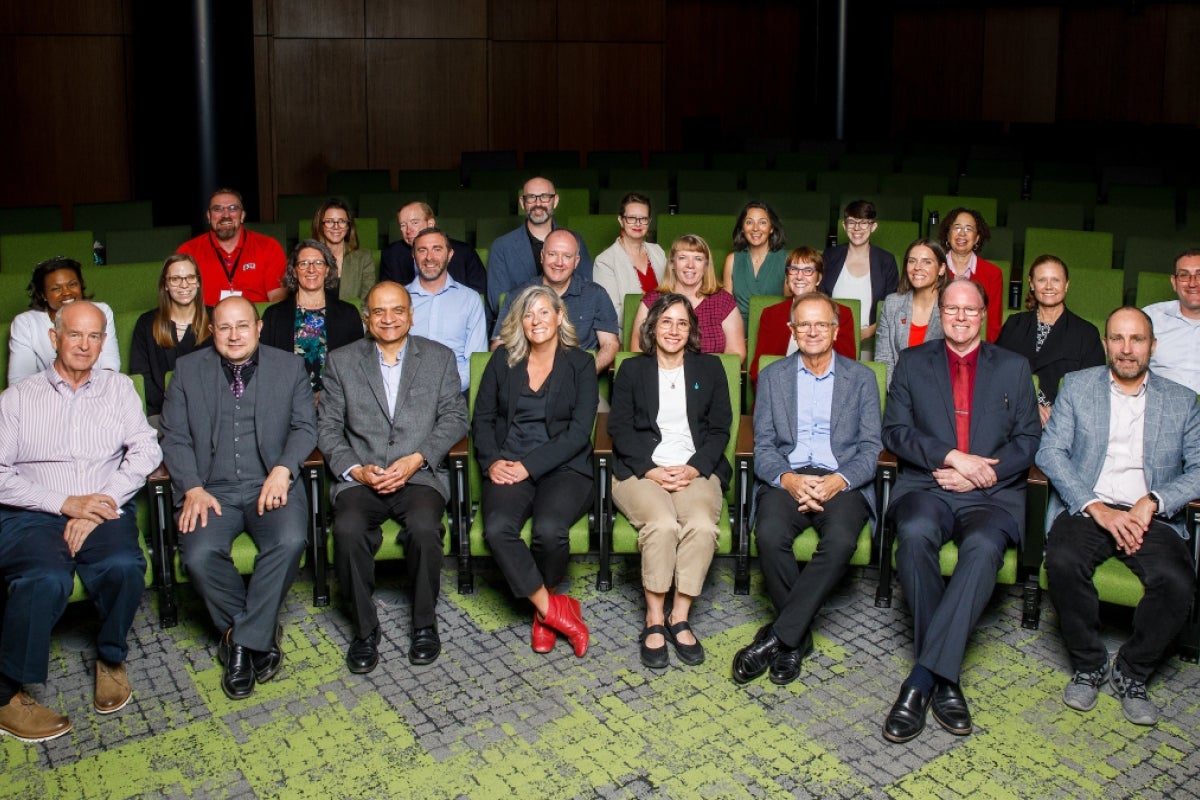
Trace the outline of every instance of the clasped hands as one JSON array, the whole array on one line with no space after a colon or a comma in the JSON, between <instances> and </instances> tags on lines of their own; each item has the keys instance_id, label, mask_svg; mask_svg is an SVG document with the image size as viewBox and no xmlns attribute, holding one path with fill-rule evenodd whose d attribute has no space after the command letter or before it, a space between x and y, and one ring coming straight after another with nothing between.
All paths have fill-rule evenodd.
<instances>
[{"instance_id":1,"label":"clasped hands","mask_svg":"<svg viewBox=\"0 0 1200 800\"><path fill-rule=\"evenodd\" d=\"M1083 510L1099 525L1110 533L1116 541L1117 548L1127 554L1133 554L1140 548L1155 511L1155 504L1148 494L1141 498L1128 510L1114 509L1102 502L1096 501L1085 506Z\"/></svg>"},{"instance_id":2,"label":"clasped hands","mask_svg":"<svg viewBox=\"0 0 1200 800\"><path fill-rule=\"evenodd\" d=\"M645 473L644 478L653 481L668 492L677 492L687 487L700 473L693 466L685 465L654 467Z\"/></svg>"},{"instance_id":3,"label":"clasped hands","mask_svg":"<svg viewBox=\"0 0 1200 800\"><path fill-rule=\"evenodd\" d=\"M350 477L380 494L390 494L404 487L413 474L419 469L424 462L423 456L419 453L414 453L398 459L386 468L370 464L357 467L350 471Z\"/></svg>"},{"instance_id":4,"label":"clasped hands","mask_svg":"<svg viewBox=\"0 0 1200 800\"><path fill-rule=\"evenodd\" d=\"M488 467L489 478L492 483L498 485L510 485L518 483L529 478L529 473L522 462L501 459L494 462Z\"/></svg>"},{"instance_id":5,"label":"clasped hands","mask_svg":"<svg viewBox=\"0 0 1200 800\"><path fill-rule=\"evenodd\" d=\"M945 466L932 471L932 475L942 489L954 492L968 492L977 489L991 488L998 481L993 466L999 463L998 459L979 456L952 449L945 459Z\"/></svg>"},{"instance_id":6,"label":"clasped hands","mask_svg":"<svg viewBox=\"0 0 1200 800\"><path fill-rule=\"evenodd\" d=\"M796 500L800 513L824 511L823 504L846 488L848 483L838 474L816 475L809 475L793 473L784 473L780 478L780 485Z\"/></svg>"},{"instance_id":7,"label":"clasped hands","mask_svg":"<svg viewBox=\"0 0 1200 800\"><path fill-rule=\"evenodd\" d=\"M114 498L103 494L96 493L87 495L68 496L59 512L69 518L64 530L64 538L72 558L77 554L92 531L105 521L117 519L121 513Z\"/></svg>"}]
</instances>

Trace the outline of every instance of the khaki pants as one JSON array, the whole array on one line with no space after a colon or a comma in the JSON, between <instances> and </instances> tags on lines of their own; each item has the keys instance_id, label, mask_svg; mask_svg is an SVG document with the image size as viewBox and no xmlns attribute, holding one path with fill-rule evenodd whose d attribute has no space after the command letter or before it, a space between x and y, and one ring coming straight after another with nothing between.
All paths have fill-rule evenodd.
<instances>
[{"instance_id":1,"label":"khaki pants","mask_svg":"<svg viewBox=\"0 0 1200 800\"><path fill-rule=\"evenodd\" d=\"M674 582L677 591L693 597L699 595L716 549L719 531L718 520L722 505L721 484L716 476L696 478L682 491L668 492L651 480L634 477L613 481L613 498L616 505L638 532L638 543L642 556L643 585L646 590L657 593L666 593Z\"/></svg>"}]
</instances>

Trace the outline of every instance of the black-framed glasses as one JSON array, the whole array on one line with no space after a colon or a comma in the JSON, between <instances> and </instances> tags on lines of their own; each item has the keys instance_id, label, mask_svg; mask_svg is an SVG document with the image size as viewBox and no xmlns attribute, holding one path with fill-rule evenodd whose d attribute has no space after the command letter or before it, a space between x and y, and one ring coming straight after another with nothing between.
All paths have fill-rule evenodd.
<instances>
[{"instance_id":1,"label":"black-framed glasses","mask_svg":"<svg viewBox=\"0 0 1200 800\"><path fill-rule=\"evenodd\" d=\"M622 216L621 218L626 224L633 225L647 225L650 221L650 216Z\"/></svg>"},{"instance_id":2,"label":"black-framed glasses","mask_svg":"<svg viewBox=\"0 0 1200 800\"><path fill-rule=\"evenodd\" d=\"M788 264L785 268L786 273L798 273L807 276L812 276L817 272L816 268L810 265L802 265Z\"/></svg>"},{"instance_id":3,"label":"black-framed glasses","mask_svg":"<svg viewBox=\"0 0 1200 800\"><path fill-rule=\"evenodd\" d=\"M522 195L522 199L526 205L538 202L547 203L551 202L556 195L556 193L542 193L538 194L526 194Z\"/></svg>"},{"instance_id":4,"label":"black-framed glasses","mask_svg":"<svg viewBox=\"0 0 1200 800\"><path fill-rule=\"evenodd\" d=\"M236 213L242 211L242 206L235 203L223 205L214 204L210 206L209 211L214 214L218 214L222 212Z\"/></svg>"}]
</instances>

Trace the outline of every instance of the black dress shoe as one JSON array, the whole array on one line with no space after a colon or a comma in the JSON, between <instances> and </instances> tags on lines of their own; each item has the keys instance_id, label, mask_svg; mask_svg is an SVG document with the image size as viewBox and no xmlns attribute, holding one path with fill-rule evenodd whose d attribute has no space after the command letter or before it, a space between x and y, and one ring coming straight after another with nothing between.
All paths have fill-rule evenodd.
<instances>
[{"instance_id":1,"label":"black dress shoe","mask_svg":"<svg viewBox=\"0 0 1200 800\"><path fill-rule=\"evenodd\" d=\"M277 625L275 636L271 647L265 652L253 651L251 656L255 673L256 682L261 683L269 681L277 674L281 666L283 658L281 647L282 627Z\"/></svg>"},{"instance_id":2,"label":"black dress shoe","mask_svg":"<svg viewBox=\"0 0 1200 800\"><path fill-rule=\"evenodd\" d=\"M955 683L939 681L934 690L932 700L932 713L935 720L948 732L955 735L969 735L972 731L972 722L968 706L960 686Z\"/></svg>"},{"instance_id":3,"label":"black dress shoe","mask_svg":"<svg viewBox=\"0 0 1200 800\"><path fill-rule=\"evenodd\" d=\"M779 685L786 685L794 681L799 677L803 660L814 650L813 640L810 630L806 632L799 646L795 648L780 647L775 656L770 663L769 680L773 683Z\"/></svg>"},{"instance_id":4,"label":"black dress shoe","mask_svg":"<svg viewBox=\"0 0 1200 800\"><path fill-rule=\"evenodd\" d=\"M926 715L930 702L930 698L922 695L919 689L909 686L902 686L898 699L887 716L883 730L883 737L891 742L902 743L912 740L925 728Z\"/></svg>"},{"instance_id":5,"label":"black dress shoe","mask_svg":"<svg viewBox=\"0 0 1200 800\"><path fill-rule=\"evenodd\" d=\"M367 637L354 639L349 646L346 657L346 662L350 672L357 674L365 674L374 670L378 664L379 660L378 646L381 636L380 628L376 627Z\"/></svg>"},{"instance_id":6,"label":"black dress shoe","mask_svg":"<svg viewBox=\"0 0 1200 800\"><path fill-rule=\"evenodd\" d=\"M251 695L255 684L255 672L251 652L248 648L230 641L226 664L221 684L224 692L231 700L245 699Z\"/></svg>"},{"instance_id":7,"label":"black dress shoe","mask_svg":"<svg viewBox=\"0 0 1200 800\"><path fill-rule=\"evenodd\" d=\"M779 650L783 647L782 642L774 635L772 626L769 624L759 629L752 643L738 651L733 659L732 674L734 681L740 684L748 682L760 676L768 669Z\"/></svg>"},{"instance_id":8,"label":"black dress shoe","mask_svg":"<svg viewBox=\"0 0 1200 800\"><path fill-rule=\"evenodd\" d=\"M230 653L231 643L232 628L228 628L219 641L217 654L218 662L223 666L228 663Z\"/></svg>"},{"instance_id":9,"label":"black dress shoe","mask_svg":"<svg viewBox=\"0 0 1200 800\"><path fill-rule=\"evenodd\" d=\"M441 652L441 644L436 625L417 629L414 631L408 657L411 664L418 665L426 665L435 661Z\"/></svg>"}]
</instances>

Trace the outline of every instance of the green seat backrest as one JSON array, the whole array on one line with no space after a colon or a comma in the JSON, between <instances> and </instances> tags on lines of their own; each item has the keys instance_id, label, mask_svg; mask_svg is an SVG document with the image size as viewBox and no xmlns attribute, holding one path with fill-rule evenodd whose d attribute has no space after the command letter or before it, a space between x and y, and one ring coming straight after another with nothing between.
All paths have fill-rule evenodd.
<instances>
[{"instance_id":1,"label":"green seat backrest","mask_svg":"<svg viewBox=\"0 0 1200 800\"><path fill-rule=\"evenodd\" d=\"M0 235L34 233L50 233L63 231L63 218L61 206L34 206L32 207L17 207L0 209Z\"/></svg>"},{"instance_id":2,"label":"green seat backrest","mask_svg":"<svg viewBox=\"0 0 1200 800\"><path fill-rule=\"evenodd\" d=\"M192 230L189 226L181 225L132 230L113 230L108 233L105 257L108 266L157 261L160 267L163 260L178 250L179 246L191 238Z\"/></svg>"},{"instance_id":3,"label":"green seat backrest","mask_svg":"<svg viewBox=\"0 0 1200 800\"><path fill-rule=\"evenodd\" d=\"M331 195L353 198L356 202L364 193L374 193L389 192L391 188L390 169L352 169L335 171L329 174L326 180L326 190Z\"/></svg>"},{"instance_id":4,"label":"green seat backrest","mask_svg":"<svg viewBox=\"0 0 1200 800\"><path fill-rule=\"evenodd\" d=\"M679 212L687 214L711 214L722 215L730 213L738 214L749 198L747 192L738 190L724 190L680 189L677 194Z\"/></svg>"},{"instance_id":5,"label":"green seat backrest","mask_svg":"<svg viewBox=\"0 0 1200 800\"><path fill-rule=\"evenodd\" d=\"M144 261L146 262L99 266L84 271L89 294L94 294L94 299L107 303L115 313L136 311L140 313L158 306L158 282L161 271L161 261Z\"/></svg>"},{"instance_id":6,"label":"green seat backrest","mask_svg":"<svg viewBox=\"0 0 1200 800\"><path fill-rule=\"evenodd\" d=\"M708 192L736 192L739 188L739 178L737 169L680 169L676 175L676 193L699 191Z\"/></svg>"},{"instance_id":7,"label":"green seat backrest","mask_svg":"<svg viewBox=\"0 0 1200 800\"><path fill-rule=\"evenodd\" d=\"M748 311L747 356L747 364L752 360L756 349L761 326L761 319L763 311L767 308L781 302L786 299L784 295L753 295L749 298Z\"/></svg>"},{"instance_id":8,"label":"green seat backrest","mask_svg":"<svg viewBox=\"0 0 1200 800\"><path fill-rule=\"evenodd\" d=\"M556 210L556 217L561 227L573 227L571 222L574 218L592 214L592 192L586 188L568 188L556 187L559 198L559 203Z\"/></svg>"},{"instance_id":9,"label":"green seat backrest","mask_svg":"<svg viewBox=\"0 0 1200 800\"><path fill-rule=\"evenodd\" d=\"M770 206L781 218L819 220L824 222L827 230L830 217L831 195L827 192L808 192L799 188L789 191L758 191L757 196L751 195L751 199L760 200ZM791 237L789 232L789 242L794 242Z\"/></svg>"},{"instance_id":10,"label":"green seat backrest","mask_svg":"<svg viewBox=\"0 0 1200 800\"><path fill-rule=\"evenodd\" d=\"M581 236L584 240L593 258L611 246L621 231L615 214L586 214L571 217L569 225L570 229ZM658 209L652 209L652 213L657 213Z\"/></svg>"},{"instance_id":11,"label":"green seat backrest","mask_svg":"<svg viewBox=\"0 0 1200 800\"><path fill-rule=\"evenodd\" d=\"M1072 272L1087 270L1092 272L1113 270L1113 237L1111 233L1103 232L1077 231L1030 227L1026 233L1025 264L1031 263L1033 259L1042 254L1052 254L1064 260Z\"/></svg>"},{"instance_id":12,"label":"green seat backrest","mask_svg":"<svg viewBox=\"0 0 1200 800\"><path fill-rule=\"evenodd\" d=\"M637 294L626 294L624 300L622 332L622 350L630 351L635 333L633 329L635 319L644 295L639 293Z\"/></svg>"},{"instance_id":13,"label":"green seat backrest","mask_svg":"<svg viewBox=\"0 0 1200 800\"><path fill-rule=\"evenodd\" d=\"M276 240L284 250L285 254L288 250L287 231L287 225L282 222L246 222L244 227L255 232L272 238Z\"/></svg>"},{"instance_id":14,"label":"green seat backrest","mask_svg":"<svg viewBox=\"0 0 1200 800\"><path fill-rule=\"evenodd\" d=\"M73 229L92 231L95 238L108 246L108 232L119 230L136 230L154 228L152 205L151 200L96 203L80 203L72 206Z\"/></svg>"},{"instance_id":15,"label":"green seat backrest","mask_svg":"<svg viewBox=\"0 0 1200 800\"><path fill-rule=\"evenodd\" d=\"M494 217L515 214L515 193L499 189L490 190L476 189L456 189L439 192L437 212L437 216L459 217L467 219L469 228L474 231L473 221L481 217Z\"/></svg>"},{"instance_id":16,"label":"green seat backrest","mask_svg":"<svg viewBox=\"0 0 1200 800\"><path fill-rule=\"evenodd\" d=\"M145 311L149 310L149 305L146 309L114 311L115 334L117 338L121 369L125 374L130 374L130 361L133 333L137 320ZM109 335L115 335L110 330Z\"/></svg>"},{"instance_id":17,"label":"green seat backrest","mask_svg":"<svg viewBox=\"0 0 1200 800\"><path fill-rule=\"evenodd\" d=\"M1009 177L982 177L968 174L959 178L957 193L962 197L997 198L997 211L995 216L987 218L990 223L997 225L1004 224L1007 219L1007 209L1010 202L1020 200L1022 195L1022 178L1018 172Z\"/></svg>"},{"instance_id":18,"label":"green seat backrest","mask_svg":"<svg viewBox=\"0 0 1200 800\"><path fill-rule=\"evenodd\" d=\"M716 256L717 251L727 251L731 245L733 232L740 209L735 209L728 214L720 215L704 215L682 214L658 216L657 241L664 250L669 252L671 243L682 234L693 234L702 237L714 252L714 265L719 277L723 262L718 260Z\"/></svg>"},{"instance_id":19,"label":"green seat backrest","mask_svg":"<svg viewBox=\"0 0 1200 800\"><path fill-rule=\"evenodd\" d=\"M1018 200L1009 204L1006 225L1013 232L1015 244L1024 246L1026 230L1031 227L1047 227L1056 229L1083 230L1085 225L1085 209L1083 204L1034 200Z\"/></svg>"},{"instance_id":20,"label":"green seat backrest","mask_svg":"<svg viewBox=\"0 0 1200 800\"><path fill-rule=\"evenodd\" d=\"M93 263L93 252L94 238L92 232L87 230L78 230L69 232L62 232L0 235L0 270L5 273L31 275L33 268L42 261L57 256L63 256L77 260L84 266L86 278L87 267Z\"/></svg>"},{"instance_id":21,"label":"green seat backrest","mask_svg":"<svg viewBox=\"0 0 1200 800\"><path fill-rule=\"evenodd\" d=\"M861 354L861 301L858 299L838 298L834 297L835 302L848 307L850 309L854 323L855 359L859 358Z\"/></svg>"},{"instance_id":22,"label":"green seat backrest","mask_svg":"<svg viewBox=\"0 0 1200 800\"><path fill-rule=\"evenodd\" d=\"M768 193L806 193L809 186L809 174L803 171L763 170L747 170L745 178L745 188L750 195L756 197Z\"/></svg>"},{"instance_id":23,"label":"green seat backrest","mask_svg":"<svg viewBox=\"0 0 1200 800\"><path fill-rule=\"evenodd\" d=\"M522 226L524 222L524 217L516 215L495 216L479 217L476 221L475 239L477 246L491 248L492 244L497 238L513 231Z\"/></svg>"},{"instance_id":24,"label":"green seat backrest","mask_svg":"<svg viewBox=\"0 0 1200 800\"><path fill-rule=\"evenodd\" d=\"M306 219L310 221L317 210L329 198L329 194L310 194L278 195L275 220L290 226L292 220ZM347 202L346 198L339 198L352 207L353 203Z\"/></svg>"},{"instance_id":25,"label":"green seat backrest","mask_svg":"<svg viewBox=\"0 0 1200 800\"><path fill-rule=\"evenodd\" d=\"M892 254L897 264L901 262L907 249L919 236L919 225L915 222L908 222L880 219L877 223L876 229L870 238L871 245L878 247ZM839 244L845 244L848 240L845 229L839 223L837 227Z\"/></svg>"},{"instance_id":26,"label":"green seat backrest","mask_svg":"<svg viewBox=\"0 0 1200 800\"><path fill-rule=\"evenodd\" d=\"M1067 307L1074 313L1096 325L1098 330L1102 330L1106 319L1109 313L1123 304L1124 272L1109 270L1105 272L1096 272L1074 273L1066 300Z\"/></svg>"},{"instance_id":27,"label":"green seat backrest","mask_svg":"<svg viewBox=\"0 0 1200 800\"><path fill-rule=\"evenodd\" d=\"M811 247L819 252L823 252L827 244L829 224L827 219L782 217L781 221L786 237L785 252L789 252L793 249L805 245Z\"/></svg>"},{"instance_id":28,"label":"green seat backrest","mask_svg":"<svg viewBox=\"0 0 1200 800\"><path fill-rule=\"evenodd\" d=\"M1153 303L1177 299L1177 294L1172 286L1169 275L1160 273L1142 272L1137 275L1136 292L1136 306L1143 307Z\"/></svg>"}]
</instances>

